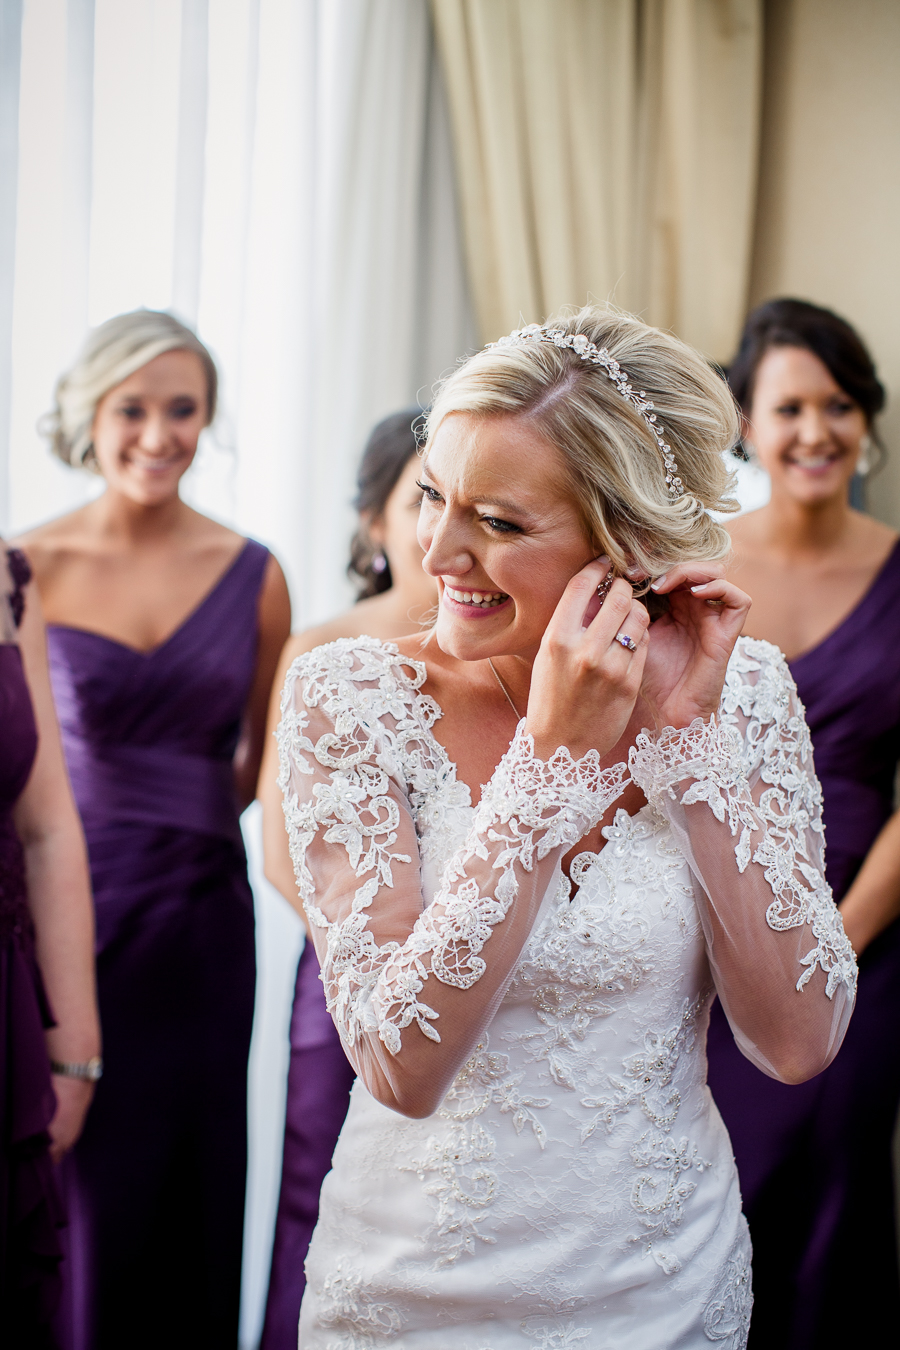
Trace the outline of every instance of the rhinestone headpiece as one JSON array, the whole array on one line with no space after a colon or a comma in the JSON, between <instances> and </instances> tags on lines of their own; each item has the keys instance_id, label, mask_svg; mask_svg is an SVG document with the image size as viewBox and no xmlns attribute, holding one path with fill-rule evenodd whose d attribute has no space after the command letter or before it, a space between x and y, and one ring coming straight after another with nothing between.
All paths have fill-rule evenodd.
<instances>
[{"instance_id":1,"label":"rhinestone headpiece","mask_svg":"<svg viewBox=\"0 0 900 1350\"><path fill-rule=\"evenodd\" d=\"M532 324L501 338L497 342L488 344L489 348L522 347L531 342L548 342L560 348L572 350L583 360L601 367L611 382L646 422L658 445L664 461L666 482L670 496L674 499L683 497L685 489L680 478L672 449L665 440L658 425L653 403L647 397L645 391L635 391L626 373L605 348L599 348L583 334L572 334L544 325Z\"/></svg>"}]
</instances>

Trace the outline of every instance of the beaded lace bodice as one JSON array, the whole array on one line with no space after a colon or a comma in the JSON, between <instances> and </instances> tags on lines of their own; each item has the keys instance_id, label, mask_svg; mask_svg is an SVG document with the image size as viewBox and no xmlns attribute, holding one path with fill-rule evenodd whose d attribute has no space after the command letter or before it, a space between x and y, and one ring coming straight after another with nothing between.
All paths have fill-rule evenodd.
<instances>
[{"instance_id":1,"label":"beaded lace bodice","mask_svg":"<svg viewBox=\"0 0 900 1350\"><path fill-rule=\"evenodd\" d=\"M640 736L628 763L602 769L594 753L575 763L565 750L543 763L522 726L476 808L431 729L441 710L420 690L425 668L372 639L335 642L298 660L287 677L279 735L285 810L297 879L319 955L329 1007L361 1077L327 1188L312 1254L306 1346L361 1347L395 1343L401 1331L429 1324L425 1306L442 1296L448 1270L465 1266L468 1289L511 1312L516 1331L471 1339L435 1330L434 1347L597 1344L590 1306L600 1286L607 1314L630 1279L661 1300L661 1339L634 1340L634 1345L674 1344L667 1297L701 1278L701 1339L738 1347L744 1343L749 1305L749 1255L728 1141L705 1087L705 1030L710 998L717 987L743 1049L769 1072L777 1072L779 1044L770 1020L804 1008L821 1057L834 1053L852 1006L856 965L822 875L820 803L805 725L784 662L770 645L742 639L732 660L717 719L682 731ZM649 804L632 817L618 810L601 852L578 854L566 879L560 858L601 820L630 776L643 788ZM399 1211L416 1252L401 1263L378 1255L374 1229L396 1229ZM716 1219L701 1242L694 1211ZM426 1119L405 1121L386 1105ZM750 966L742 984L737 957Z\"/></svg>"}]
</instances>

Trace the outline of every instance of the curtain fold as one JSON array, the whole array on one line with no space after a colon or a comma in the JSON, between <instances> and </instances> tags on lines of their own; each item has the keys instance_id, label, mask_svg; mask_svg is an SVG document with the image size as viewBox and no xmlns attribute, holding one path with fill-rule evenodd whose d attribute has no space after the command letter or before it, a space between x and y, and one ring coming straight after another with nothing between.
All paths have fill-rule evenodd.
<instances>
[{"instance_id":1,"label":"curtain fold","mask_svg":"<svg viewBox=\"0 0 900 1350\"><path fill-rule=\"evenodd\" d=\"M0 519L8 512L8 479L5 470L9 454L10 428L8 413L11 402L11 388L13 287L16 233L15 186L17 181L19 152L18 139L22 14L22 0L0 0Z\"/></svg>"},{"instance_id":2,"label":"curtain fold","mask_svg":"<svg viewBox=\"0 0 900 1350\"><path fill-rule=\"evenodd\" d=\"M0 457L0 488L11 488L0 528L15 531L82 503L99 485L54 463L34 427L50 401L55 378L81 340L86 325L139 305L172 309L196 326L221 363L222 412L184 486L191 503L272 544L286 565L299 626L323 619L351 599L344 574L357 458L372 422L420 397L427 402L434 382L475 340L462 247L446 98L427 0L128 0L24 0L20 100L9 81L0 100L0 169L11 190L0 208L0 242L15 288L7 303L0 283L0 452L9 434L8 461ZM0 56L14 75L19 69L17 5L0 0ZM12 389L4 389L3 342L11 342Z\"/></svg>"},{"instance_id":3,"label":"curtain fold","mask_svg":"<svg viewBox=\"0 0 900 1350\"><path fill-rule=\"evenodd\" d=\"M683 336L717 359L725 359L737 335L747 293L757 170L762 28L762 0L431 0L450 99L469 268L482 337L490 341L520 322L541 319L563 304L610 299Z\"/></svg>"},{"instance_id":4,"label":"curtain fold","mask_svg":"<svg viewBox=\"0 0 900 1350\"><path fill-rule=\"evenodd\" d=\"M756 0L642 0L640 63L639 181L631 275L635 308L646 313L653 324L672 329L714 358L724 362L734 353L748 298L756 198L762 89L762 5Z\"/></svg>"}]
</instances>

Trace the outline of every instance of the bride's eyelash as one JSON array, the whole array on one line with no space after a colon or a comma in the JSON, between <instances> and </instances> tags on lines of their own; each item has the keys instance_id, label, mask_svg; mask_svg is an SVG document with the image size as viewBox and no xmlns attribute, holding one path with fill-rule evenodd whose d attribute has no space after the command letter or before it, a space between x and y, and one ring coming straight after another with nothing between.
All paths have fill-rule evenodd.
<instances>
[{"instance_id":1,"label":"bride's eyelash","mask_svg":"<svg viewBox=\"0 0 900 1350\"><path fill-rule=\"evenodd\" d=\"M480 520L488 525L493 530L499 533L514 533L521 532L521 527L513 523L491 516L481 516Z\"/></svg>"},{"instance_id":2,"label":"bride's eyelash","mask_svg":"<svg viewBox=\"0 0 900 1350\"><path fill-rule=\"evenodd\" d=\"M484 523L493 531L499 534L521 533L521 527L510 522L489 515L479 516L480 521ZM416 485L423 494L423 500L435 504L440 503L444 500L438 490L427 484L417 480Z\"/></svg>"}]
</instances>

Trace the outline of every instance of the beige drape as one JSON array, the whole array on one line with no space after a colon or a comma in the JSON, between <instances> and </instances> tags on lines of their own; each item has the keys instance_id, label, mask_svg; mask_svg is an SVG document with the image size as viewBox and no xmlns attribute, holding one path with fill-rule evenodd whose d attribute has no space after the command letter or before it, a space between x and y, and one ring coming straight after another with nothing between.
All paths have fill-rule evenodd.
<instances>
[{"instance_id":1,"label":"beige drape","mask_svg":"<svg viewBox=\"0 0 900 1350\"><path fill-rule=\"evenodd\" d=\"M471 283L483 339L490 340L520 323L544 319L561 305L608 299L674 331L720 361L730 355L742 321L747 294L756 182L761 73L762 0L431 0L448 85Z\"/></svg>"}]
</instances>

